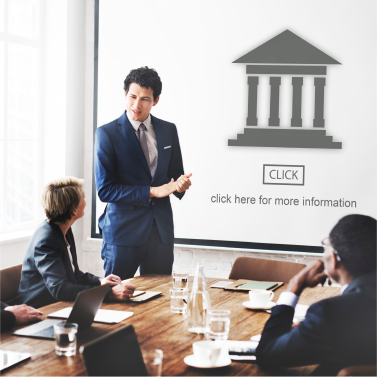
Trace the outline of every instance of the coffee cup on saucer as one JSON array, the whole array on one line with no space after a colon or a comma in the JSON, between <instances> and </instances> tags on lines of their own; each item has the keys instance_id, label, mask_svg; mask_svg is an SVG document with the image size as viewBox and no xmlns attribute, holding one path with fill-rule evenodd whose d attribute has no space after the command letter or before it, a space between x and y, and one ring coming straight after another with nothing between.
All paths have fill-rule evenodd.
<instances>
[{"instance_id":1,"label":"coffee cup on saucer","mask_svg":"<svg viewBox=\"0 0 377 377\"><path fill-rule=\"evenodd\" d=\"M274 292L265 290L250 290L249 293L250 304L255 307L265 308L270 302L274 296Z\"/></svg>"},{"instance_id":2,"label":"coffee cup on saucer","mask_svg":"<svg viewBox=\"0 0 377 377\"><path fill-rule=\"evenodd\" d=\"M201 364L207 366L215 366L218 360L223 346L219 342L207 341L198 341L193 343L193 353L197 361Z\"/></svg>"}]
</instances>

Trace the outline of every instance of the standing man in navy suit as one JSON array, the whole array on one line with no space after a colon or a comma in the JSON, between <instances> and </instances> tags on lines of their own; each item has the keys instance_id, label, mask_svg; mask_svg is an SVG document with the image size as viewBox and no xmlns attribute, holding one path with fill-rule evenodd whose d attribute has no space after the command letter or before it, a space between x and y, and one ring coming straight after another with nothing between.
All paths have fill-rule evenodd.
<instances>
[{"instance_id":1,"label":"standing man in navy suit","mask_svg":"<svg viewBox=\"0 0 377 377\"><path fill-rule=\"evenodd\" d=\"M159 274L171 274L173 262L174 233L172 212L169 195L173 194L180 199L191 185L190 178L191 174L184 175L180 146L176 126L172 123L156 118L150 114L151 109L159 102L162 84L156 70L146 67L130 71L124 82L126 110L119 118L97 129L95 144L95 172L97 189L100 200L107 203L106 209L99 219L99 227L103 235L102 257L106 274L116 274L122 279L132 278L140 265L140 274L154 273Z\"/></svg>"}]
</instances>

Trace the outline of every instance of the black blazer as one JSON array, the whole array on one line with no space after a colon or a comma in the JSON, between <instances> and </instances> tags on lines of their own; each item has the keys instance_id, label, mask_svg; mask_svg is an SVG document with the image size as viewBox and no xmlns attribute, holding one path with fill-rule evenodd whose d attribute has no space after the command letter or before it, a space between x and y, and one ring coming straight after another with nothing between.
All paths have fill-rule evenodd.
<instances>
[{"instance_id":1,"label":"black blazer","mask_svg":"<svg viewBox=\"0 0 377 377\"><path fill-rule=\"evenodd\" d=\"M16 318L14 314L12 312L4 310L4 308L8 306L2 302L1 303L1 332L9 330L14 326Z\"/></svg>"},{"instance_id":2,"label":"black blazer","mask_svg":"<svg viewBox=\"0 0 377 377\"><path fill-rule=\"evenodd\" d=\"M74 301L78 293L96 286L100 285L100 278L88 273L84 273L79 270L73 234L71 228L67 231L66 238L70 246L75 273L73 271L64 238L59 226L55 224L50 224L44 220L39 226L32 237L23 261L20 284L14 300L14 304L26 304L31 306L37 308L59 301Z\"/></svg>"},{"instance_id":3,"label":"black blazer","mask_svg":"<svg viewBox=\"0 0 377 377\"><path fill-rule=\"evenodd\" d=\"M376 275L365 275L353 280L341 296L323 300L313 305L308 309L305 320L296 328L292 329L292 322L295 310L291 307L284 305L278 305L272 309L271 317L266 324L257 351L257 360L260 365L267 367L289 367L320 364L313 374L318 375L337 375L338 371L348 366L376 364Z\"/></svg>"}]
</instances>

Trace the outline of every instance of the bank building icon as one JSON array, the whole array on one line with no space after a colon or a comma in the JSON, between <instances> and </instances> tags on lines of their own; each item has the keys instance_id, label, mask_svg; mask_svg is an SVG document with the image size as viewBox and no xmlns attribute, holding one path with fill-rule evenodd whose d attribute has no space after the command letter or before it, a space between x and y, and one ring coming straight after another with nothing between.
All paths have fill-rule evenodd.
<instances>
[{"instance_id":1,"label":"bank building icon","mask_svg":"<svg viewBox=\"0 0 377 377\"><path fill-rule=\"evenodd\" d=\"M246 126L243 134L238 134L236 139L228 139L228 146L272 147L299 148L342 149L342 142L334 141L332 136L326 135L324 113L324 106L327 66L340 63L290 31L286 30L233 62L246 64L246 69L248 89L248 115L246 121ZM291 76L292 94L290 127L286 128L281 127L279 115L279 106L281 79L282 74ZM311 128L302 128L302 89L304 76L312 76L314 88L314 117ZM257 112L259 75L269 75L270 96L268 124L259 125Z\"/></svg>"}]
</instances>

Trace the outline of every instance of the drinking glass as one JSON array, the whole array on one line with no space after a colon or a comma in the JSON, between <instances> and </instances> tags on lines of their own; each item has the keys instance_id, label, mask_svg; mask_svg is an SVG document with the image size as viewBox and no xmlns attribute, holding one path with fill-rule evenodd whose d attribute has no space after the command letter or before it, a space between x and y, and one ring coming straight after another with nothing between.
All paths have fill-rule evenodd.
<instances>
[{"instance_id":1,"label":"drinking glass","mask_svg":"<svg viewBox=\"0 0 377 377\"><path fill-rule=\"evenodd\" d=\"M188 288L188 284L189 270L182 270L184 271L177 272L173 271L172 274L173 284L173 288Z\"/></svg>"},{"instance_id":2,"label":"drinking glass","mask_svg":"<svg viewBox=\"0 0 377 377\"><path fill-rule=\"evenodd\" d=\"M163 351L159 349L154 349L156 350L143 350L142 353L145 365L149 376L161 376L162 366L163 355Z\"/></svg>"},{"instance_id":3,"label":"drinking glass","mask_svg":"<svg viewBox=\"0 0 377 377\"><path fill-rule=\"evenodd\" d=\"M227 310L210 310L209 312L210 326L210 330L209 334L211 339L216 340L227 340L228 338L230 323L230 317L231 311Z\"/></svg>"},{"instance_id":4,"label":"drinking glass","mask_svg":"<svg viewBox=\"0 0 377 377\"><path fill-rule=\"evenodd\" d=\"M187 312L188 288L171 288L170 290L171 304L171 310L173 313L177 313L182 314Z\"/></svg>"},{"instance_id":5,"label":"drinking glass","mask_svg":"<svg viewBox=\"0 0 377 377\"><path fill-rule=\"evenodd\" d=\"M78 324L74 323L68 323L62 322L54 325L54 330L55 338L56 342L55 347L56 354L60 356L72 356L76 354L76 350L77 344L76 335L78 328Z\"/></svg>"}]
</instances>

